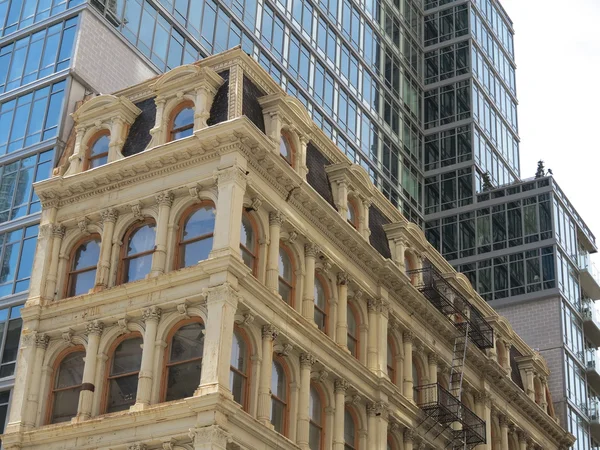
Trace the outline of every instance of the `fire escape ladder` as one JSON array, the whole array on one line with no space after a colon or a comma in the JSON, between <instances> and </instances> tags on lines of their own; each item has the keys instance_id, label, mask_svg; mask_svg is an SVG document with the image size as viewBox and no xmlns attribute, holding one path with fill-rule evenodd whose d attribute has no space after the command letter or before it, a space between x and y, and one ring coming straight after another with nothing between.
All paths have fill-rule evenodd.
<instances>
[{"instance_id":1,"label":"fire escape ladder","mask_svg":"<svg viewBox=\"0 0 600 450\"><path fill-rule=\"evenodd\" d=\"M469 322L457 324L457 328L463 332L455 338L454 345L452 362L449 383L450 391L460 402L462 394L463 371L466 360L467 350L469 339Z\"/></svg>"}]
</instances>

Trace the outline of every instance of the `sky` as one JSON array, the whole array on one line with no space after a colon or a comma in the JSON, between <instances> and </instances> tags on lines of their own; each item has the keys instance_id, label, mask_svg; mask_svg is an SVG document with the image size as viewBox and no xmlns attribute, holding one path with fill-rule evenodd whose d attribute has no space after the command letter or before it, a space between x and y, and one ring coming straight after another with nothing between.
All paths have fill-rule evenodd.
<instances>
[{"instance_id":1,"label":"sky","mask_svg":"<svg viewBox=\"0 0 600 450\"><path fill-rule=\"evenodd\" d=\"M521 178L534 176L538 161L543 159L546 168L551 169L558 184L596 237L600 246L600 109L600 0L500 0L512 20L515 32L515 49L519 131L520 136Z\"/></svg>"}]
</instances>

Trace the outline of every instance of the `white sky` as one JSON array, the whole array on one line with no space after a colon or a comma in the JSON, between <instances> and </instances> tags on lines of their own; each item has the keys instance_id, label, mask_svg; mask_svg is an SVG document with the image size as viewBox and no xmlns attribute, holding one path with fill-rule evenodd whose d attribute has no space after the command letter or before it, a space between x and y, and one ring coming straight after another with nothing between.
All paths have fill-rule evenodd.
<instances>
[{"instance_id":1,"label":"white sky","mask_svg":"<svg viewBox=\"0 0 600 450\"><path fill-rule=\"evenodd\" d=\"M552 170L559 185L600 242L600 141L600 0L500 0L513 22L515 33L515 49L519 128L520 140L521 178L534 176L538 160L543 159L546 167Z\"/></svg>"}]
</instances>

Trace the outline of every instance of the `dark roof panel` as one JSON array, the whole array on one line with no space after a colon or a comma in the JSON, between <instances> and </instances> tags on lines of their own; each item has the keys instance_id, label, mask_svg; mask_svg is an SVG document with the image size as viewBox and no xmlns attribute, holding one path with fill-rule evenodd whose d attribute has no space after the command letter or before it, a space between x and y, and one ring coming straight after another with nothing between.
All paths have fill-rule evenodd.
<instances>
[{"instance_id":1,"label":"dark roof panel","mask_svg":"<svg viewBox=\"0 0 600 450\"><path fill-rule=\"evenodd\" d=\"M331 189L325 168L325 167L331 163L310 141L307 146L307 154L306 161L308 169L307 182L329 203L335 208L335 206Z\"/></svg>"},{"instance_id":2,"label":"dark roof panel","mask_svg":"<svg viewBox=\"0 0 600 450\"><path fill-rule=\"evenodd\" d=\"M263 111L257 99L265 95L248 77L244 76L243 81L243 91L242 114L246 116L265 134L265 128Z\"/></svg>"},{"instance_id":3,"label":"dark roof panel","mask_svg":"<svg viewBox=\"0 0 600 450\"><path fill-rule=\"evenodd\" d=\"M135 104L141 111L141 112L131 126L122 150L123 156L127 157L144 151L150 142L151 138L150 130L154 127L156 118L156 106L154 97Z\"/></svg>"},{"instance_id":4,"label":"dark roof panel","mask_svg":"<svg viewBox=\"0 0 600 450\"><path fill-rule=\"evenodd\" d=\"M210 115L207 121L208 127L228 120L228 110L229 74L229 70L218 73L225 80L218 90L214 98L212 106L211 105Z\"/></svg>"},{"instance_id":5,"label":"dark roof panel","mask_svg":"<svg viewBox=\"0 0 600 450\"><path fill-rule=\"evenodd\" d=\"M391 222L374 206L372 204L369 209L369 228L371 232L370 237L370 243L384 258L391 258L391 254L388 241L387 236L382 226Z\"/></svg>"}]
</instances>

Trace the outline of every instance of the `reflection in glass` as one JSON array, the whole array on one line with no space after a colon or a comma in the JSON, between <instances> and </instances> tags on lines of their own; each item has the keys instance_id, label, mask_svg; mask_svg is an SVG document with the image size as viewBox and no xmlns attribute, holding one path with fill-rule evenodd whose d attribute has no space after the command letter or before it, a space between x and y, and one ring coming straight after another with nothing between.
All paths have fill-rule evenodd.
<instances>
[{"instance_id":1,"label":"reflection in glass","mask_svg":"<svg viewBox=\"0 0 600 450\"><path fill-rule=\"evenodd\" d=\"M358 324L352 308L348 304L347 309L347 319L348 323L347 340L348 349L354 357L358 357Z\"/></svg>"},{"instance_id":2,"label":"reflection in glass","mask_svg":"<svg viewBox=\"0 0 600 450\"><path fill-rule=\"evenodd\" d=\"M276 431L283 434L284 433L287 413L287 382L285 372L282 365L278 361L273 361L272 375L271 380L271 423Z\"/></svg>"},{"instance_id":3,"label":"reflection in glass","mask_svg":"<svg viewBox=\"0 0 600 450\"><path fill-rule=\"evenodd\" d=\"M142 337L127 339L120 343L114 351L110 373L108 380L108 395L106 411L108 413L125 410L135 404L137 391L139 373L142 355Z\"/></svg>"},{"instance_id":4,"label":"reflection in glass","mask_svg":"<svg viewBox=\"0 0 600 450\"><path fill-rule=\"evenodd\" d=\"M280 247L279 254L279 293L285 302L290 305L292 304L293 278L293 269L291 261L288 254L284 249Z\"/></svg>"},{"instance_id":5,"label":"reflection in glass","mask_svg":"<svg viewBox=\"0 0 600 450\"><path fill-rule=\"evenodd\" d=\"M188 267L196 264L200 261L207 259L212 248L215 219L215 208L211 205L204 205L190 214L185 221L182 228L179 246L179 268Z\"/></svg>"},{"instance_id":6,"label":"reflection in glass","mask_svg":"<svg viewBox=\"0 0 600 450\"><path fill-rule=\"evenodd\" d=\"M180 399L192 396L200 382L202 360L204 341L204 325L198 322L194 322L178 329L171 339L169 357L167 365L167 381L165 401Z\"/></svg>"},{"instance_id":7,"label":"reflection in glass","mask_svg":"<svg viewBox=\"0 0 600 450\"><path fill-rule=\"evenodd\" d=\"M288 163L288 164L292 165L292 148L288 138L286 136L282 135L280 139L280 143L279 148L280 154Z\"/></svg>"},{"instance_id":8,"label":"reflection in glass","mask_svg":"<svg viewBox=\"0 0 600 450\"><path fill-rule=\"evenodd\" d=\"M346 408L344 415L344 450L353 450L357 448L356 443L356 428L353 415Z\"/></svg>"},{"instance_id":9,"label":"reflection in glass","mask_svg":"<svg viewBox=\"0 0 600 450\"><path fill-rule=\"evenodd\" d=\"M127 241L126 252L122 262L122 283L131 282L142 279L150 272L155 244L155 223L148 223L133 230L129 236Z\"/></svg>"},{"instance_id":10,"label":"reflection in glass","mask_svg":"<svg viewBox=\"0 0 600 450\"><path fill-rule=\"evenodd\" d=\"M65 422L76 416L78 407L79 395L81 388L83 373L85 352L80 351L70 353L63 358L58 368L52 393L53 397L52 403L53 405L50 423L56 423Z\"/></svg>"},{"instance_id":11,"label":"reflection in glass","mask_svg":"<svg viewBox=\"0 0 600 450\"><path fill-rule=\"evenodd\" d=\"M309 439L309 446L310 450L320 450L322 441L322 414L323 408L320 395L315 386L310 386L309 413L310 418Z\"/></svg>"},{"instance_id":12,"label":"reflection in glass","mask_svg":"<svg viewBox=\"0 0 600 450\"><path fill-rule=\"evenodd\" d=\"M326 324L327 314L326 316L327 300L325 290L323 285L319 277L315 275L314 302L314 318L315 322L320 330L325 332L326 328Z\"/></svg>"},{"instance_id":13,"label":"reflection in glass","mask_svg":"<svg viewBox=\"0 0 600 450\"><path fill-rule=\"evenodd\" d=\"M86 293L94 287L96 274L97 265L99 260L100 246L100 238L96 237L89 240L80 245L75 252L71 264L71 269L69 273L68 291L67 294L68 297L80 295Z\"/></svg>"},{"instance_id":14,"label":"reflection in glass","mask_svg":"<svg viewBox=\"0 0 600 450\"><path fill-rule=\"evenodd\" d=\"M238 330L234 330L231 359L230 380L230 387L234 400L241 405L245 405L246 395L247 376L248 364L248 351L246 342Z\"/></svg>"},{"instance_id":15,"label":"reflection in glass","mask_svg":"<svg viewBox=\"0 0 600 450\"><path fill-rule=\"evenodd\" d=\"M172 126L170 134L171 140L175 140L190 136L191 136L193 132L194 118L194 111L193 107L189 106L182 109L175 115Z\"/></svg>"},{"instance_id":16,"label":"reflection in glass","mask_svg":"<svg viewBox=\"0 0 600 450\"><path fill-rule=\"evenodd\" d=\"M254 270L256 257L256 238L253 226L251 220L247 214L248 213L243 213L240 234L240 247L242 258L245 264L253 270Z\"/></svg>"},{"instance_id":17,"label":"reflection in glass","mask_svg":"<svg viewBox=\"0 0 600 450\"><path fill-rule=\"evenodd\" d=\"M108 134L104 134L95 140L91 146L89 150L88 160L86 169L90 169L101 166L107 163L110 139L110 137Z\"/></svg>"}]
</instances>

